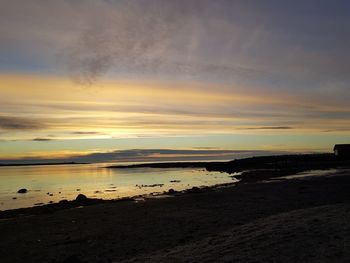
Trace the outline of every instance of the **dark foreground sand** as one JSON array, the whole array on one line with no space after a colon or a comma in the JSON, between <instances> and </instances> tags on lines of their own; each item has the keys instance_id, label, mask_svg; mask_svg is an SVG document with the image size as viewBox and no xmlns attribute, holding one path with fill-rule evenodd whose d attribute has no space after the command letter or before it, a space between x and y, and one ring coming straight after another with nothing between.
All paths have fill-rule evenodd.
<instances>
[{"instance_id":1,"label":"dark foreground sand","mask_svg":"<svg viewBox=\"0 0 350 263\"><path fill-rule=\"evenodd\" d=\"M229 230L199 241L190 243L186 245L178 246L170 251L164 250L122 262L243 262L350 262L350 229L349 225L350 213L350 206L347 204L337 204L321 206L313 208L301 209L268 217L235 227Z\"/></svg>"},{"instance_id":2,"label":"dark foreground sand","mask_svg":"<svg viewBox=\"0 0 350 263\"><path fill-rule=\"evenodd\" d=\"M344 171L340 176L318 177L310 179L241 184L220 189L216 188L200 193L190 193L165 199L149 200L145 202L115 202L98 204L81 208L50 210L37 214L37 210L26 210L25 215L6 213L0 213L0 262L7 262L350 262L350 174Z\"/></svg>"}]
</instances>

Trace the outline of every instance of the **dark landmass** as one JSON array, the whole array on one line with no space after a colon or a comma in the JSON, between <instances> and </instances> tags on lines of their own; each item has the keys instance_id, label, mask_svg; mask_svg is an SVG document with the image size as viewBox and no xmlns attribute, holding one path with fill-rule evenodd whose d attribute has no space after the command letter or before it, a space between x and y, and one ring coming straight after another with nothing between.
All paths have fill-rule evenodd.
<instances>
[{"instance_id":1,"label":"dark landmass","mask_svg":"<svg viewBox=\"0 0 350 263\"><path fill-rule=\"evenodd\" d=\"M209 171L214 171L225 172L230 174L237 173L242 173L238 175L233 176L241 181L239 183L253 182L270 179L276 177L285 176L311 170L324 170L334 168L350 168L350 160L338 158L333 154L327 153L321 154L303 154L255 157L241 159L225 162L178 162L156 163L137 164L133 165L115 166L109 166L106 168L117 168L121 169L130 168L203 168Z\"/></svg>"},{"instance_id":2,"label":"dark landmass","mask_svg":"<svg viewBox=\"0 0 350 263\"><path fill-rule=\"evenodd\" d=\"M3 166L37 166L54 165L59 165L76 164L87 164L89 163L72 162L58 162L54 163L26 163L14 164L16 163L10 164L1 164L0 162L0 167Z\"/></svg>"},{"instance_id":3,"label":"dark landmass","mask_svg":"<svg viewBox=\"0 0 350 263\"><path fill-rule=\"evenodd\" d=\"M145 163L141 164L123 165L115 165L105 167L107 168L116 168L121 169L140 168L206 168L206 166L210 163L220 164L221 163L227 163L225 162L163 162L161 163Z\"/></svg>"},{"instance_id":4,"label":"dark landmass","mask_svg":"<svg viewBox=\"0 0 350 263\"><path fill-rule=\"evenodd\" d=\"M253 182L270 179L276 177L286 176L312 170L323 170L341 168L350 168L350 160L337 157L333 154L329 154L304 154L292 155L270 156L265 156L248 158L236 160L224 163L208 163L205 168L209 171L217 171L231 173L229 174L240 172L242 173L239 175L235 176L235 178L240 180L240 183Z\"/></svg>"},{"instance_id":5,"label":"dark landmass","mask_svg":"<svg viewBox=\"0 0 350 263\"><path fill-rule=\"evenodd\" d=\"M208 163L206 167L208 170L215 171L215 170L220 171L231 173L249 169L249 170L256 169L285 169L294 168L303 170L308 169L327 169L339 166L349 165L349 160L343 159L337 157L333 154L327 153L322 154L302 154L290 155L268 156L264 156L248 158L240 159L235 160L223 163Z\"/></svg>"},{"instance_id":6,"label":"dark landmass","mask_svg":"<svg viewBox=\"0 0 350 263\"><path fill-rule=\"evenodd\" d=\"M137 202L133 199L114 201L91 199L81 196L74 201L63 201L58 204L54 204L31 208L12 210L0 212L0 248L1 262L165 262L327 262L350 262L350 193L350 172L346 168L328 176L286 180L263 183L258 181L214 187L194 188L183 193L171 192L173 198L153 199Z\"/></svg>"}]
</instances>

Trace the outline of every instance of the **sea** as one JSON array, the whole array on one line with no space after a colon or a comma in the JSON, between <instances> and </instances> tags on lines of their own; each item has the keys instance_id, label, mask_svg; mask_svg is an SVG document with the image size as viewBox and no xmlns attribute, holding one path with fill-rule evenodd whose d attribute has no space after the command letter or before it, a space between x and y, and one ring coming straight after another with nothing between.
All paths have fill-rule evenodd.
<instances>
[{"instance_id":1,"label":"sea","mask_svg":"<svg viewBox=\"0 0 350 263\"><path fill-rule=\"evenodd\" d=\"M79 164L18 166L6 166L0 167L0 210L4 210L29 207L43 205L51 203L56 203L62 200L74 200L78 194L83 194L90 198L111 199L117 199L125 197L146 196L158 196L171 188L177 191L189 189L193 187L198 187L209 186L234 182L236 180L232 176L226 173L216 172L209 172L205 169L197 168L127 168L120 169L116 168L107 168L111 163L99 163L95 164ZM18 190L23 188L28 189L27 193L18 193Z\"/></svg>"}]
</instances>

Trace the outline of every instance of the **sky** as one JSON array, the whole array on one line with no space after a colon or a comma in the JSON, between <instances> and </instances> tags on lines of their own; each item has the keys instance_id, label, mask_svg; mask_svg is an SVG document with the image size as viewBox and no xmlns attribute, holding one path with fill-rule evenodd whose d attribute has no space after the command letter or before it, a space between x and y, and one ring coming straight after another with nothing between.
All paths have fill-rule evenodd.
<instances>
[{"instance_id":1,"label":"sky","mask_svg":"<svg viewBox=\"0 0 350 263\"><path fill-rule=\"evenodd\" d=\"M229 159L245 156L294 152L331 152L335 143L350 143L350 52L350 1L298 0L185 0L55 0L0 0L0 163L44 160L123 161Z\"/></svg>"}]
</instances>

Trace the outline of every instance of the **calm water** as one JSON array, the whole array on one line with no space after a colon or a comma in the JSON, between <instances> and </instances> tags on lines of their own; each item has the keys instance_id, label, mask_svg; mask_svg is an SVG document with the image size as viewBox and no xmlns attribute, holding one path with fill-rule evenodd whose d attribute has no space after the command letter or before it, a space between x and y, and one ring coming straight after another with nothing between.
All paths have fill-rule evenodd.
<instances>
[{"instance_id":1,"label":"calm water","mask_svg":"<svg viewBox=\"0 0 350 263\"><path fill-rule=\"evenodd\" d=\"M212 172L208 172L203 169L161 169L147 168L125 169L112 169L104 168L107 164L83 164L81 165L30 166L6 167L0 167L0 210L28 207L38 204L46 204L50 202L57 202L63 199L71 200L75 199L78 194L82 193L91 198L95 198L112 199L124 197L154 193L160 193L169 189L182 190L190 188L194 186L207 186L224 183L233 182L232 178L226 173ZM22 188L30 190L25 194L18 194L17 191ZM162 186L150 186L155 184L165 184Z\"/></svg>"}]
</instances>

